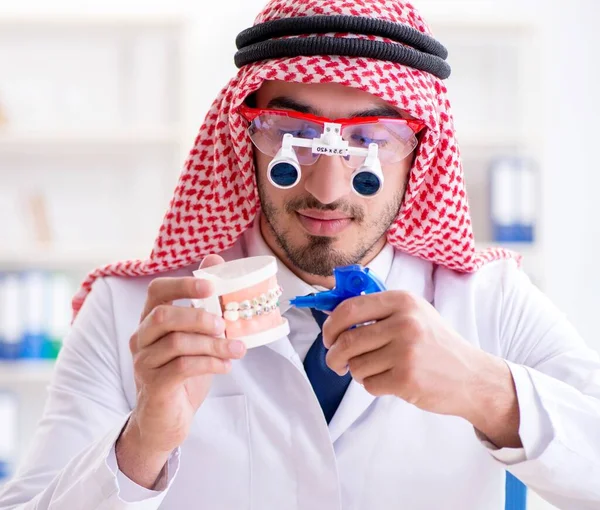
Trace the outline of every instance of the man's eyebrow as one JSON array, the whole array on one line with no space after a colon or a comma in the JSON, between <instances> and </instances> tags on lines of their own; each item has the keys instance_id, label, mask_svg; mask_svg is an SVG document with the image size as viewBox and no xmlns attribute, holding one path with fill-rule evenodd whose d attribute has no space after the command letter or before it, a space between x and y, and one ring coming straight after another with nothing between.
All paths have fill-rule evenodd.
<instances>
[{"instance_id":1,"label":"man's eyebrow","mask_svg":"<svg viewBox=\"0 0 600 510\"><path fill-rule=\"evenodd\" d=\"M356 112L351 114L351 118L368 117L379 117L400 118L404 118L404 115L400 112L393 108L388 106L380 106Z\"/></svg>"},{"instance_id":2,"label":"man's eyebrow","mask_svg":"<svg viewBox=\"0 0 600 510\"><path fill-rule=\"evenodd\" d=\"M286 96L277 96L269 101L266 108L279 109L284 109L296 111L300 113L309 114L323 117L322 113L317 109L311 106ZM348 118L372 117L405 118L405 115L390 106L382 105L351 113Z\"/></svg>"},{"instance_id":3,"label":"man's eyebrow","mask_svg":"<svg viewBox=\"0 0 600 510\"><path fill-rule=\"evenodd\" d=\"M307 114L311 114L317 116L321 116L318 110L306 104L301 103L289 97L285 96L277 96L269 101L267 105L267 109L285 109L297 111L297 112Z\"/></svg>"}]
</instances>

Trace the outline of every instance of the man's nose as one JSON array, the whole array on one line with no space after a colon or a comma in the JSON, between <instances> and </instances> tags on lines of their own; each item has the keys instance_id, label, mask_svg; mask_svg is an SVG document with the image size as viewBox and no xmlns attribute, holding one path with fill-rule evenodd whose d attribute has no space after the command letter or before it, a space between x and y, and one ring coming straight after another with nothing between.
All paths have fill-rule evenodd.
<instances>
[{"instance_id":1,"label":"man's nose","mask_svg":"<svg viewBox=\"0 0 600 510\"><path fill-rule=\"evenodd\" d=\"M331 156L321 155L318 161L313 165L302 168L306 176L304 187L310 193L320 202L324 204L332 203L351 192L350 178L352 171L342 160L341 156Z\"/></svg>"}]
</instances>

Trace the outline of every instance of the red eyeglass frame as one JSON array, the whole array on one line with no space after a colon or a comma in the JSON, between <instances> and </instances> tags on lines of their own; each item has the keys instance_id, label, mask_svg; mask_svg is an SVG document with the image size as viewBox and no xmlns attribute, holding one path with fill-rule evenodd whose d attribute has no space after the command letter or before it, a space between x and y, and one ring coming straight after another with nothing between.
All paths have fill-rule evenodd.
<instances>
[{"instance_id":1,"label":"red eyeglass frame","mask_svg":"<svg viewBox=\"0 0 600 510\"><path fill-rule=\"evenodd\" d=\"M243 104L238 107L239 113L250 123L259 116L266 113L287 116L298 119L311 121L319 123L336 123L341 125L343 129L349 126L358 125L371 122L377 122L384 120L387 122L396 122L408 125L416 136L420 131L426 127L425 123L420 120L406 119L391 117L368 117L346 118L332 120L310 114L306 114L290 110L264 109L253 108Z\"/></svg>"}]
</instances>

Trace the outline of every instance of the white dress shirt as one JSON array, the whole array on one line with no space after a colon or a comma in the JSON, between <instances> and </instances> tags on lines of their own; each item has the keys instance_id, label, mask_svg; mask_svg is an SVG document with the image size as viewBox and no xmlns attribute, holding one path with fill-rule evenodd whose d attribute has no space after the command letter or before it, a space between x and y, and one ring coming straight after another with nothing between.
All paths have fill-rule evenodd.
<instances>
[{"instance_id":1,"label":"white dress shirt","mask_svg":"<svg viewBox=\"0 0 600 510\"><path fill-rule=\"evenodd\" d=\"M506 360L513 376L519 400L521 449L495 449L463 419L425 412L393 396L373 397L353 380L330 424L326 423L301 361L320 330L308 310L281 309L291 325L290 336L249 351L243 360L236 361L230 374L215 377L209 395L197 413L188 438L171 456L154 490L142 489L119 471L113 447L137 399L128 340L136 328L151 277L133 278L108 277L97 281L64 343L51 384L46 409L27 456L14 479L0 491L0 510L59 509L227 510L231 509L342 510L390 509L503 510L506 468L560 509L600 509L600 361L563 316L510 260L490 263L475 274L459 274L397 251L388 244L368 266L390 289L407 290L431 302L446 322L467 341ZM270 253L256 222L223 257L227 260ZM278 278L284 292L280 301L319 290L303 282L280 262ZM189 275L195 266L169 273L171 277Z\"/></svg>"}]
</instances>

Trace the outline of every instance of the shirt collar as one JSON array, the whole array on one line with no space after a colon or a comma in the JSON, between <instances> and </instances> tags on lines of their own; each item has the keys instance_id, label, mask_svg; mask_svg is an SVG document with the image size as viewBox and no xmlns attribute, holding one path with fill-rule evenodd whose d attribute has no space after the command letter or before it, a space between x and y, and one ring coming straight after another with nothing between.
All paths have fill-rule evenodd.
<instances>
[{"instance_id":1,"label":"shirt collar","mask_svg":"<svg viewBox=\"0 0 600 510\"><path fill-rule=\"evenodd\" d=\"M289 300L297 296L305 295L325 290L329 290L324 287L311 285L306 282L293 273L272 251L263 238L260 228L260 211L256 217L252 225L244 234L247 256L254 256L269 255L276 258L278 267L277 280L282 289L282 294L280 300L280 313L285 313L290 307ZM387 280L394 258L395 251L392 245L386 242L383 248L372 260L366 267L378 278L383 282Z\"/></svg>"}]
</instances>

